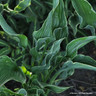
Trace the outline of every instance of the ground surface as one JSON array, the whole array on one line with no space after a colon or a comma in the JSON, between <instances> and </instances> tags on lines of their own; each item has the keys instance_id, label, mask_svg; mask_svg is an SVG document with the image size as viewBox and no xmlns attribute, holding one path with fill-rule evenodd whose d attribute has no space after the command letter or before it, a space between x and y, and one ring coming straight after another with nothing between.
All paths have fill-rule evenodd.
<instances>
[{"instance_id":1,"label":"ground surface","mask_svg":"<svg viewBox=\"0 0 96 96\"><path fill-rule=\"evenodd\" d=\"M70 89L66 91L61 94L56 94L52 96L96 96L96 72L95 71L85 70L75 70L75 71L74 75L68 78L67 80L63 81L62 81L60 85L63 86L73 86L73 88L70 88ZM85 46L86 51L85 51L81 49L79 53L83 53L82 54L90 56L96 60L96 49L94 45L94 42L89 43L87 46Z\"/></svg>"}]
</instances>

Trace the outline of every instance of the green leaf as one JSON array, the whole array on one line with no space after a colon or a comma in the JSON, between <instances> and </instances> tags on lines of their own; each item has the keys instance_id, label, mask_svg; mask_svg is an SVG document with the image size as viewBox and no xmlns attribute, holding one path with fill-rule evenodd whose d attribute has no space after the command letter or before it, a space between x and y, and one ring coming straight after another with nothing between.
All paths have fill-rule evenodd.
<instances>
[{"instance_id":1,"label":"green leaf","mask_svg":"<svg viewBox=\"0 0 96 96\"><path fill-rule=\"evenodd\" d=\"M56 71L56 75L55 79L58 75L59 77L59 79L56 79L59 81L64 80L70 76L73 75L74 71L74 69L86 69L96 71L96 66L95 68L93 64L91 64L92 62L89 64L77 62L68 61L64 63L61 69L57 72Z\"/></svg>"},{"instance_id":2,"label":"green leaf","mask_svg":"<svg viewBox=\"0 0 96 96\"><path fill-rule=\"evenodd\" d=\"M53 57L54 56L47 55L44 59L43 61L42 59L42 64L39 66L35 66L31 68L32 72L39 73L44 72L46 70L50 69L50 64Z\"/></svg>"},{"instance_id":3,"label":"green leaf","mask_svg":"<svg viewBox=\"0 0 96 96\"><path fill-rule=\"evenodd\" d=\"M69 23L71 27L73 29L74 37L76 35L77 31L77 27L80 23L79 17L76 15L72 15L71 17L70 15L69 22Z\"/></svg>"},{"instance_id":4,"label":"green leaf","mask_svg":"<svg viewBox=\"0 0 96 96\"><path fill-rule=\"evenodd\" d=\"M96 35L95 32L95 28L92 26L88 25L84 28L91 31L93 37L94 36Z\"/></svg>"},{"instance_id":5,"label":"green leaf","mask_svg":"<svg viewBox=\"0 0 96 96\"><path fill-rule=\"evenodd\" d=\"M90 65L84 64L85 63L74 62L72 67L70 68L79 69L86 69L96 71L96 67L94 67ZM70 64L70 66L71 66L71 65Z\"/></svg>"},{"instance_id":6,"label":"green leaf","mask_svg":"<svg viewBox=\"0 0 96 96\"><path fill-rule=\"evenodd\" d=\"M18 5L14 8L14 11L20 12L24 10L29 6L31 5L31 0L21 0Z\"/></svg>"},{"instance_id":7,"label":"green leaf","mask_svg":"<svg viewBox=\"0 0 96 96\"><path fill-rule=\"evenodd\" d=\"M62 70L66 70L75 69L86 69L96 71L96 67L86 64L77 62L67 61L67 63L66 61L62 67Z\"/></svg>"},{"instance_id":8,"label":"green leaf","mask_svg":"<svg viewBox=\"0 0 96 96\"><path fill-rule=\"evenodd\" d=\"M44 22L42 26L39 30L34 32L33 35L34 38L37 39L41 38L48 37L52 36L52 16L53 12L51 11L48 16L46 20Z\"/></svg>"},{"instance_id":9,"label":"green leaf","mask_svg":"<svg viewBox=\"0 0 96 96\"><path fill-rule=\"evenodd\" d=\"M27 47L28 44L28 40L27 37L25 35L17 34L15 32L7 23L1 14L0 14L0 24L2 28L5 32L11 36L13 35L13 37L15 37L15 39L13 38L15 40L16 39L16 41L18 41L18 42L22 47ZM17 38L16 38L17 37ZM19 39L19 40L18 40Z\"/></svg>"},{"instance_id":10,"label":"green leaf","mask_svg":"<svg viewBox=\"0 0 96 96\"><path fill-rule=\"evenodd\" d=\"M46 44L46 42L48 47L48 44L53 42L55 39L56 38L46 37L45 38L41 38L37 40L36 44L36 48L37 50L41 50L43 47L44 49L44 47Z\"/></svg>"},{"instance_id":11,"label":"green leaf","mask_svg":"<svg viewBox=\"0 0 96 96\"><path fill-rule=\"evenodd\" d=\"M48 84L44 86L44 87L49 89L57 93L61 93L69 89L71 87L59 87L54 85L50 85Z\"/></svg>"},{"instance_id":12,"label":"green leaf","mask_svg":"<svg viewBox=\"0 0 96 96\"><path fill-rule=\"evenodd\" d=\"M21 88L22 89L18 90L19 91L16 93L21 94L24 96L27 96L27 91L25 89Z\"/></svg>"},{"instance_id":13,"label":"green leaf","mask_svg":"<svg viewBox=\"0 0 96 96\"><path fill-rule=\"evenodd\" d=\"M25 76L21 70L16 64L16 63L11 60L12 59L7 56L3 56L5 55L1 56L0 57L0 86L1 86L10 80L15 80L22 83L25 83L26 79Z\"/></svg>"},{"instance_id":14,"label":"green leaf","mask_svg":"<svg viewBox=\"0 0 96 96\"><path fill-rule=\"evenodd\" d=\"M30 56L31 54L34 59L38 58L39 54L36 49L36 47L35 49L34 47L30 49Z\"/></svg>"},{"instance_id":15,"label":"green leaf","mask_svg":"<svg viewBox=\"0 0 96 96\"><path fill-rule=\"evenodd\" d=\"M73 60L74 62L78 62L86 64L93 66L95 66L96 68L96 61L92 58L90 56L86 56L81 54L79 55L77 55Z\"/></svg>"},{"instance_id":16,"label":"green leaf","mask_svg":"<svg viewBox=\"0 0 96 96\"><path fill-rule=\"evenodd\" d=\"M61 27L62 29L62 34L64 31L64 34L63 39L65 36L66 38L68 34L67 31L68 31L67 28L67 22L64 10L64 7L63 0L54 0L53 3L53 8L49 14L47 18L40 29L38 31L34 31L33 36L36 40L37 39L47 37L52 37L53 39L53 30L56 28Z\"/></svg>"},{"instance_id":17,"label":"green leaf","mask_svg":"<svg viewBox=\"0 0 96 96\"><path fill-rule=\"evenodd\" d=\"M54 42L51 48L48 53L49 54L54 54L58 53L60 49L60 46L61 42L66 38L61 38L63 39L60 39Z\"/></svg>"},{"instance_id":18,"label":"green leaf","mask_svg":"<svg viewBox=\"0 0 96 96\"><path fill-rule=\"evenodd\" d=\"M25 47L25 49L28 45L28 40L26 36L24 35L19 34L19 35L16 36L19 38L20 42L19 44L23 47Z\"/></svg>"},{"instance_id":19,"label":"green leaf","mask_svg":"<svg viewBox=\"0 0 96 96\"><path fill-rule=\"evenodd\" d=\"M51 66L44 64L46 65L39 66L35 66L31 68L32 72L39 73L44 72L44 71L49 69L50 67Z\"/></svg>"},{"instance_id":20,"label":"green leaf","mask_svg":"<svg viewBox=\"0 0 96 96\"><path fill-rule=\"evenodd\" d=\"M64 5L64 4L63 0L53 0L53 12L54 10L53 17L53 28L58 28L59 27L63 28L67 27L67 22L65 14Z\"/></svg>"},{"instance_id":21,"label":"green leaf","mask_svg":"<svg viewBox=\"0 0 96 96\"><path fill-rule=\"evenodd\" d=\"M19 95L19 94L16 93L12 91L4 86L0 86L0 96L8 96ZM3 95L1 95L2 92ZM20 93L20 96L22 95Z\"/></svg>"},{"instance_id":22,"label":"green leaf","mask_svg":"<svg viewBox=\"0 0 96 96\"><path fill-rule=\"evenodd\" d=\"M0 4L0 14L2 12L4 7L3 4Z\"/></svg>"},{"instance_id":23,"label":"green leaf","mask_svg":"<svg viewBox=\"0 0 96 96\"><path fill-rule=\"evenodd\" d=\"M5 46L9 46L8 43L3 40L0 39L0 46L4 47Z\"/></svg>"},{"instance_id":24,"label":"green leaf","mask_svg":"<svg viewBox=\"0 0 96 96\"><path fill-rule=\"evenodd\" d=\"M88 43L94 40L96 40L96 36L87 36L89 37L84 37L72 40L70 43L69 42L66 48L67 56L71 58L74 58L77 54L78 49L79 49Z\"/></svg>"},{"instance_id":25,"label":"green leaf","mask_svg":"<svg viewBox=\"0 0 96 96\"><path fill-rule=\"evenodd\" d=\"M40 66L35 66L31 68L32 72L43 72L41 71L48 70L50 67L51 61L54 55L55 55L59 52L60 48L60 46L61 42L65 39L62 39L55 41L52 46L51 48L46 55L44 60L42 60L42 65Z\"/></svg>"},{"instance_id":26,"label":"green leaf","mask_svg":"<svg viewBox=\"0 0 96 96\"><path fill-rule=\"evenodd\" d=\"M0 24L2 28L7 34L12 35L16 35L15 31L9 26L1 14L0 12Z\"/></svg>"},{"instance_id":27,"label":"green leaf","mask_svg":"<svg viewBox=\"0 0 96 96\"><path fill-rule=\"evenodd\" d=\"M58 76L59 76L59 79L57 79L57 82L58 80L57 85L59 81L64 80L70 76L73 75L74 71L74 69L86 69L96 71L96 67L92 66L91 67L91 63L90 65L82 63L76 62L72 62L71 60L66 62L65 62L61 68L61 69L58 70L53 76L50 81L50 84L53 84ZM63 76L64 76L64 77L63 78Z\"/></svg>"},{"instance_id":28,"label":"green leaf","mask_svg":"<svg viewBox=\"0 0 96 96\"><path fill-rule=\"evenodd\" d=\"M56 40L58 40L65 37L68 35L66 33L67 32L67 29L66 28L61 28L61 27L54 29L53 34L54 37L55 37ZM66 31L66 32L65 32Z\"/></svg>"},{"instance_id":29,"label":"green leaf","mask_svg":"<svg viewBox=\"0 0 96 96\"><path fill-rule=\"evenodd\" d=\"M1 49L0 50L0 56L4 55L8 55L11 51L11 48L9 47L5 47Z\"/></svg>"},{"instance_id":30,"label":"green leaf","mask_svg":"<svg viewBox=\"0 0 96 96\"><path fill-rule=\"evenodd\" d=\"M55 80L56 84L58 84L63 80L65 80L69 77L73 75L75 70L73 69L68 69L70 70L66 70L62 72L59 76L59 77L56 81Z\"/></svg>"},{"instance_id":31,"label":"green leaf","mask_svg":"<svg viewBox=\"0 0 96 96\"><path fill-rule=\"evenodd\" d=\"M93 9L89 2L86 0L71 0L73 6L77 13L80 15L81 19L81 23L80 27L83 28L81 27L86 27L88 25L94 26L96 29L96 13Z\"/></svg>"}]
</instances>

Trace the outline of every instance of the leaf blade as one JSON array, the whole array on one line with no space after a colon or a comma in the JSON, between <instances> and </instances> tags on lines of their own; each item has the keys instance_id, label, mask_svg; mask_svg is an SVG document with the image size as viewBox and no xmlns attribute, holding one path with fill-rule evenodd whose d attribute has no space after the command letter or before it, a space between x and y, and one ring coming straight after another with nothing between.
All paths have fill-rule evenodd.
<instances>
[{"instance_id":1,"label":"leaf blade","mask_svg":"<svg viewBox=\"0 0 96 96\"><path fill-rule=\"evenodd\" d=\"M86 25L90 25L96 27L96 13L93 9L90 3L86 0L71 0L73 6L76 11L81 17L82 18L80 27L83 28L81 27L86 27ZM92 19L89 19L90 18Z\"/></svg>"},{"instance_id":2,"label":"leaf blade","mask_svg":"<svg viewBox=\"0 0 96 96\"><path fill-rule=\"evenodd\" d=\"M77 53L78 49L79 49L90 42L94 40L96 40L96 36L90 36L86 37L82 37L77 39L72 40L70 43L69 42L66 48L66 52L68 53L66 53L68 57L73 58L77 55Z\"/></svg>"},{"instance_id":3,"label":"leaf blade","mask_svg":"<svg viewBox=\"0 0 96 96\"><path fill-rule=\"evenodd\" d=\"M16 63L11 60L12 59L7 56L3 55L4 56L0 56L0 86L1 86L10 80L15 80L19 82L24 83L26 80L25 76L21 70L16 64Z\"/></svg>"}]
</instances>

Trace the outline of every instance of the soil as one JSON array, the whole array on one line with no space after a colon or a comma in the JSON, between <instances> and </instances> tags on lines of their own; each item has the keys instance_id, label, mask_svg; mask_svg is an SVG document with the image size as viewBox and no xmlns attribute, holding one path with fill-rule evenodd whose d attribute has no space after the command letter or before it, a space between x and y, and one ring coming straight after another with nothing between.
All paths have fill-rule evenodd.
<instances>
[{"instance_id":1,"label":"soil","mask_svg":"<svg viewBox=\"0 0 96 96\"><path fill-rule=\"evenodd\" d=\"M15 88L21 88L21 83L17 82L13 80L10 81L5 84L5 85L7 88L14 91Z\"/></svg>"},{"instance_id":2,"label":"soil","mask_svg":"<svg viewBox=\"0 0 96 96\"><path fill-rule=\"evenodd\" d=\"M60 86L73 86L73 87L66 91L60 94L55 94L51 96L96 96L96 72L88 70L76 70L73 76L72 76L66 80L61 82Z\"/></svg>"},{"instance_id":3,"label":"soil","mask_svg":"<svg viewBox=\"0 0 96 96\"><path fill-rule=\"evenodd\" d=\"M75 71L74 75L68 78L68 79L61 82L60 86L73 86L73 87L66 91L60 94L52 94L52 96L96 96L96 72L94 71L89 70L85 70L79 69L80 70L75 70ZM92 42L90 43L86 46L85 47L86 50L84 51L83 49L79 50L79 54L82 54L90 56L96 60L96 49L94 43L95 42Z\"/></svg>"}]
</instances>

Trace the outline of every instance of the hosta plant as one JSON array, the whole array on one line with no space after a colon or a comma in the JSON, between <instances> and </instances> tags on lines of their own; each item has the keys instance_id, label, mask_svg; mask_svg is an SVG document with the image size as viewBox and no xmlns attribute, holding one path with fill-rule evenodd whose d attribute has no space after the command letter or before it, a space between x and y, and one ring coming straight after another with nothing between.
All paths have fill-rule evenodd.
<instances>
[{"instance_id":1,"label":"hosta plant","mask_svg":"<svg viewBox=\"0 0 96 96\"><path fill-rule=\"evenodd\" d=\"M53 4L51 0L46 0L46 2L43 0L8 0L1 0L0 3L0 58L0 96L46 96L50 95L51 92L60 93L72 87L73 86L66 86L60 87L59 85L62 80L65 80L70 76L74 74L75 69L87 69L96 71L96 62L92 57L81 54L78 54L78 50L83 47L87 44L92 41L94 41L94 47L96 38L95 34L96 20L96 14L95 10L87 0L53 0ZM21 86L21 87L11 90L6 87L6 83L11 80L13 80L17 82L20 82ZM49 13L45 21L43 19L45 14L46 16L48 11ZM91 35L88 34L85 30L89 30L91 33ZM68 10L68 8L69 4L70 6ZM15 2L13 5L13 1Z\"/></svg>"}]
</instances>

